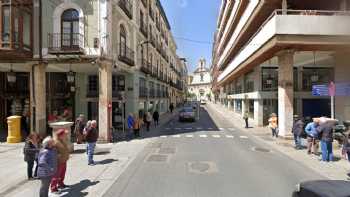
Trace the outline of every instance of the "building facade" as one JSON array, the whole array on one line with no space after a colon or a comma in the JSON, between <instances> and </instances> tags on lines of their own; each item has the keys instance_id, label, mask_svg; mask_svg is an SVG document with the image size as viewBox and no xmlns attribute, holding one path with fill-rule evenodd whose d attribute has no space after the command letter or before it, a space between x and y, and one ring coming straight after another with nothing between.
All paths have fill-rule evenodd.
<instances>
[{"instance_id":1,"label":"building facade","mask_svg":"<svg viewBox=\"0 0 350 197\"><path fill-rule=\"evenodd\" d=\"M28 117L28 126L31 130L46 134L50 118L57 114L68 121L72 121L80 114L84 114L89 119L94 119L98 120L101 141L108 140L111 127L121 131L125 129L125 117L130 113L139 114L149 111L157 110L161 113L166 112L170 103L178 103L184 95L184 88L181 82L185 69L176 53L177 47L171 32L170 26L162 6L158 0L122 0L100 1L71 0L61 1L18 0L19 4L13 0L2 0L2 5L14 10L17 5L21 5L19 9L28 10L28 15L24 12L18 12L22 32L17 32L16 17L9 19L13 29L7 30L11 34L4 40L10 40L9 45L4 44L2 49L10 52L9 47L12 51L9 55L1 56L0 73L1 89L5 96L1 98L0 116L2 120L8 116L16 114L21 115L25 113ZM7 77L16 74L16 82L10 83ZM1 126L5 129L7 123L1 122ZM13 35L20 35L17 39ZM10 89L9 84L15 87Z\"/></svg>"},{"instance_id":2,"label":"building facade","mask_svg":"<svg viewBox=\"0 0 350 197\"><path fill-rule=\"evenodd\" d=\"M254 124L261 126L266 125L270 114L277 113L279 117L279 128L282 136L287 136L290 132L292 127L294 114L304 117L331 116L333 110L335 118L341 121L350 120L350 96L343 91L349 87L349 77L344 73L349 73L350 68L347 64L349 60L349 38L350 28L346 25L349 21L348 12L350 5L346 0L327 1L323 0L314 1L308 0L299 1L291 0L271 0L267 1L259 0L243 1L223 0L218 20L213 49L213 90L215 94L216 101L220 102L228 108L242 115L247 111ZM327 88L333 81L337 85L334 105L328 93ZM317 95L312 91L316 84L326 88L326 93Z\"/></svg>"},{"instance_id":3,"label":"building facade","mask_svg":"<svg viewBox=\"0 0 350 197\"><path fill-rule=\"evenodd\" d=\"M190 75L188 89L191 96L192 94L194 98L199 101L200 100L210 100L212 95L211 92L211 85L212 79L210 70L206 65L206 60L204 59L200 59L197 67L194 72Z\"/></svg>"}]
</instances>

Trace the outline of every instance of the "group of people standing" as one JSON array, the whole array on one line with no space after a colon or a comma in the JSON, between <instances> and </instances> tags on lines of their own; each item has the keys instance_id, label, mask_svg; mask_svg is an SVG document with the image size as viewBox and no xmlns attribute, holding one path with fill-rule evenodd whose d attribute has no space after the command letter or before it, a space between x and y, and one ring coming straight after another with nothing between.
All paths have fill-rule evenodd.
<instances>
[{"instance_id":1,"label":"group of people standing","mask_svg":"<svg viewBox=\"0 0 350 197\"><path fill-rule=\"evenodd\" d=\"M65 129L60 129L55 133L55 137L53 139L50 135L41 141L40 136L36 133L31 133L25 141L25 145L23 151L24 155L24 159L27 163L27 175L29 180L37 179L41 179L40 197L44 197L48 196L48 192L50 187L52 193L59 193L59 189L64 189L68 187L64 182L67 166L67 162L70 156L70 150L67 141L67 134ZM34 163L36 163L35 169L33 174Z\"/></svg>"},{"instance_id":2,"label":"group of people standing","mask_svg":"<svg viewBox=\"0 0 350 197\"><path fill-rule=\"evenodd\" d=\"M160 115L158 111L156 109L151 116L151 112L147 112L142 115L137 116L136 114L129 114L127 118L128 134L128 138L131 138L131 131L133 131L133 135L135 138L140 137L140 131L142 127L142 125L145 125L147 133L148 132L150 131L151 124L153 119L154 125L156 128L159 124L159 119Z\"/></svg>"}]
</instances>

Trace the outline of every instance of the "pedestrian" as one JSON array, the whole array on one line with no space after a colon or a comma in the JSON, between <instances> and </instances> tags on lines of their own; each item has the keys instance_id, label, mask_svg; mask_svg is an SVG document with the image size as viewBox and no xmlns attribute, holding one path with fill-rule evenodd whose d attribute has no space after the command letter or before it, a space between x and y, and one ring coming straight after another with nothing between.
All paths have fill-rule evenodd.
<instances>
[{"instance_id":1,"label":"pedestrian","mask_svg":"<svg viewBox=\"0 0 350 197\"><path fill-rule=\"evenodd\" d=\"M295 145L295 149L302 149L302 147L301 140L304 128L304 123L301 117L300 119L298 115L294 115L294 121L292 129L292 132L294 137Z\"/></svg>"},{"instance_id":2,"label":"pedestrian","mask_svg":"<svg viewBox=\"0 0 350 197\"><path fill-rule=\"evenodd\" d=\"M346 136L344 140L344 142L342 148L342 155L347 158L347 159L350 163L350 134ZM346 174L349 176L350 178L350 172Z\"/></svg>"},{"instance_id":3,"label":"pedestrian","mask_svg":"<svg viewBox=\"0 0 350 197\"><path fill-rule=\"evenodd\" d=\"M128 130L127 135L128 139L131 139L134 121L134 117L132 113L130 113L127 118L127 124Z\"/></svg>"},{"instance_id":4,"label":"pedestrian","mask_svg":"<svg viewBox=\"0 0 350 197\"><path fill-rule=\"evenodd\" d=\"M274 113L273 112L270 116L269 121L268 119L269 125L270 130L271 128L272 133L272 137L274 137L278 138L278 119L276 114Z\"/></svg>"},{"instance_id":5,"label":"pedestrian","mask_svg":"<svg viewBox=\"0 0 350 197\"><path fill-rule=\"evenodd\" d=\"M134 120L133 129L135 138L136 137L140 137L140 129L142 125L142 122L141 117L134 116L136 117Z\"/></svg>"},{"instance_id":6,"label":"pedestrian","mask_svg":"<svg viewBox=\"0 0 350 197\"><path fill-rule=\"evenodd\" d=\"M86 129L85 137L87 144L87 149L88 161L88 165L93 166L91 165L95 165L95 163L93 159L94 152L95 150L96 144L98 137L98 133L96 127L97 129L97 124L96 120L92 120L91 122L91 126L90 127Z\"/></svg>"},{"instance_id":7,"label":"pedestrian","mask_svg":"<svg viewBox=\"0 0 350 197\"><path fill-rule=\"evenodd\" d=\"M159 113L156 109L153 113L153 119L155 127L157 127L159 124Z\"/></svg>"},{"instance_id":8,"label":"pedestrian","mask_svg":"<svg viewBox=\"0 0 350 197\"><path fill-rule=\"evenodd\" d=\"M321 144L322 160L324 162L328 162L333 161L333 149L332 145L333 139L333 130L334 122L332 121L321 121L319 127L317 127L317 130L320 136L321 140Z\"/></svg>"},{"instance_id":9,"label":"pedestrian","mask_svg":"<svg viewBox=\"0 0 350 197\"><path fill-rule=\"evenodd\" d=\"M41 197L48 197L50 183L53 176L56 173L57 169L57 153L55 149L54 148L54 142L52 138L51 137L47 137L43 140L42 144L42 148L39 153L38 156L38 176L41 182L40 190L39 195Z\"/></svg>"},{"instance_id":10,"label":"pedestrian","mask_svg":"<svg viewBox=\"0 0 350 197\"><path fill-rule=\"evenodd\" d=\"M245 121L245 128L249 128L248 122L249 116L248 112L246 111L244 114L243 118Z\"/></svg>"},{"instance_id":11,"label":"pedestrian","mask_svg":"<svg viewBox=\"0 0 350 197\"><path fill-rule=\"evenodd\" d=\"M56 132L56 136L54 140L54 145L57 151L57 157L58 163L57 170L51 181L51 192L54 193L59 194L59 190L57 189L64 189L70 187L64 184L65 176L67 168L67 162L69 159L70 155L70 151L67 142L67 131L64 129L60 129Z\"/></svg>"},{"instance_id":12,"label":"pedestrian","mask_svg":"<svg viewBox=\"0 0 350 197\"><path fill-rule=\"evenodd\" d=\"M174 107L173 103L171 103L169 107L170 112L173 113Z\"/></svg>"},{"instance_id":13,"label":"pedestrian","mask_svg":"<svg viewBox=\"0 0 350 197\"><path fill-rule=\"evenodd\" d=\"M144 121L146 125L147 132L151 131L150 130L150 126L152 121L152 117L150 113L151 112L146 112L145 115L145 120Z\"/></svg>"},{"instance_id":14,"label":"pedestrian","mask_svg":"<svg viewBox=\"0 0 350 197\"><path fill-rule=\"evenodd\" d=\"M309 154L313 154L317 155L318 153L318 143L319 145L318 136L317 128L319 125L319 119L317 118L313 118L313 121L307 124L305 128L305 132L307 135L307 153Z\"/></svg>"},{"instance_id":15,"label":"pedestrian","mask_svg":"<svg viewBox=\"0 0 350 197\"><path fill-rule=\"evenodd\" d=\"M76 140L77 144L81 144L83 141L83 133L85 126L86 122L85 117L83 114L80 114L78 118L77 118L75 122L74 133L76 137Z\"/></svg>"},{"instance_id":16,"label":"pedestrian","mask_svg":"<svg viewBox=\"0 0 350 197\"><path fill-rule=\"evenodd\" d=\"M23 149L24 157L24 161L28 162L27 163L27 176L28 180L30 180L37 177L37 168L38 170L37 156L40 150L39 147L39 136L35 133L30 133L27 138ZM34 162L36 162L36 166L34 171L34 175L33 177L33 172Z\"/></svg>"}]
</instances>

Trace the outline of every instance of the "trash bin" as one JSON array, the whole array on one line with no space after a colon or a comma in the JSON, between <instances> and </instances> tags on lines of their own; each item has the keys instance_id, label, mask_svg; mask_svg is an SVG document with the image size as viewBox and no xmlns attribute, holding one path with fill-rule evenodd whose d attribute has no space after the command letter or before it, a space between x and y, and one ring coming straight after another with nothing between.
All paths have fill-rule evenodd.
<instances>
[{"instance_id":1,"label":"trash bin","mask_svg":"<svg viewBox=\"0 0 350 197\"><path fill-rule=\"evenodd\" d=\"M21 142L22 139L21 134L21 116L11 116L7 118L8 128L8 132L7 143L17 143Z\"/></svg>"}]
</instances>

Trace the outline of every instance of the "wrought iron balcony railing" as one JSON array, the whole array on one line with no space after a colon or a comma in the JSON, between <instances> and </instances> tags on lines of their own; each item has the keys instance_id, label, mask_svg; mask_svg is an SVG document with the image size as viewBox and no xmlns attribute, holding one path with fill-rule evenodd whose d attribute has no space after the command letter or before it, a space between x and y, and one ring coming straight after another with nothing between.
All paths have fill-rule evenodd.
<instances>
[{"instance_id":1,"label":"wrought iron balcony railing","mask_svg":"<svg viewBox=\"0 0 350 197\"><path fill-rule=\"evenodd\" d=\"M129 65L129 66L133 66L135 65L134 56L135 52L125 44L121 44L120 42L119 47L119 52L118 59L123 62Z\"/></svg>"},{"instance_id":2,"label":"wrought iron balcony railing","mask_svg":"<svg viewBox=\"0 0 350 197\"><path fill-rule=\"evenodd\" d=\"M48 49L49 53L54 54L80 54L84 53L84 37L82 34L78 33L52 33L48 34Z\"/></svg>"}]
</instances>

